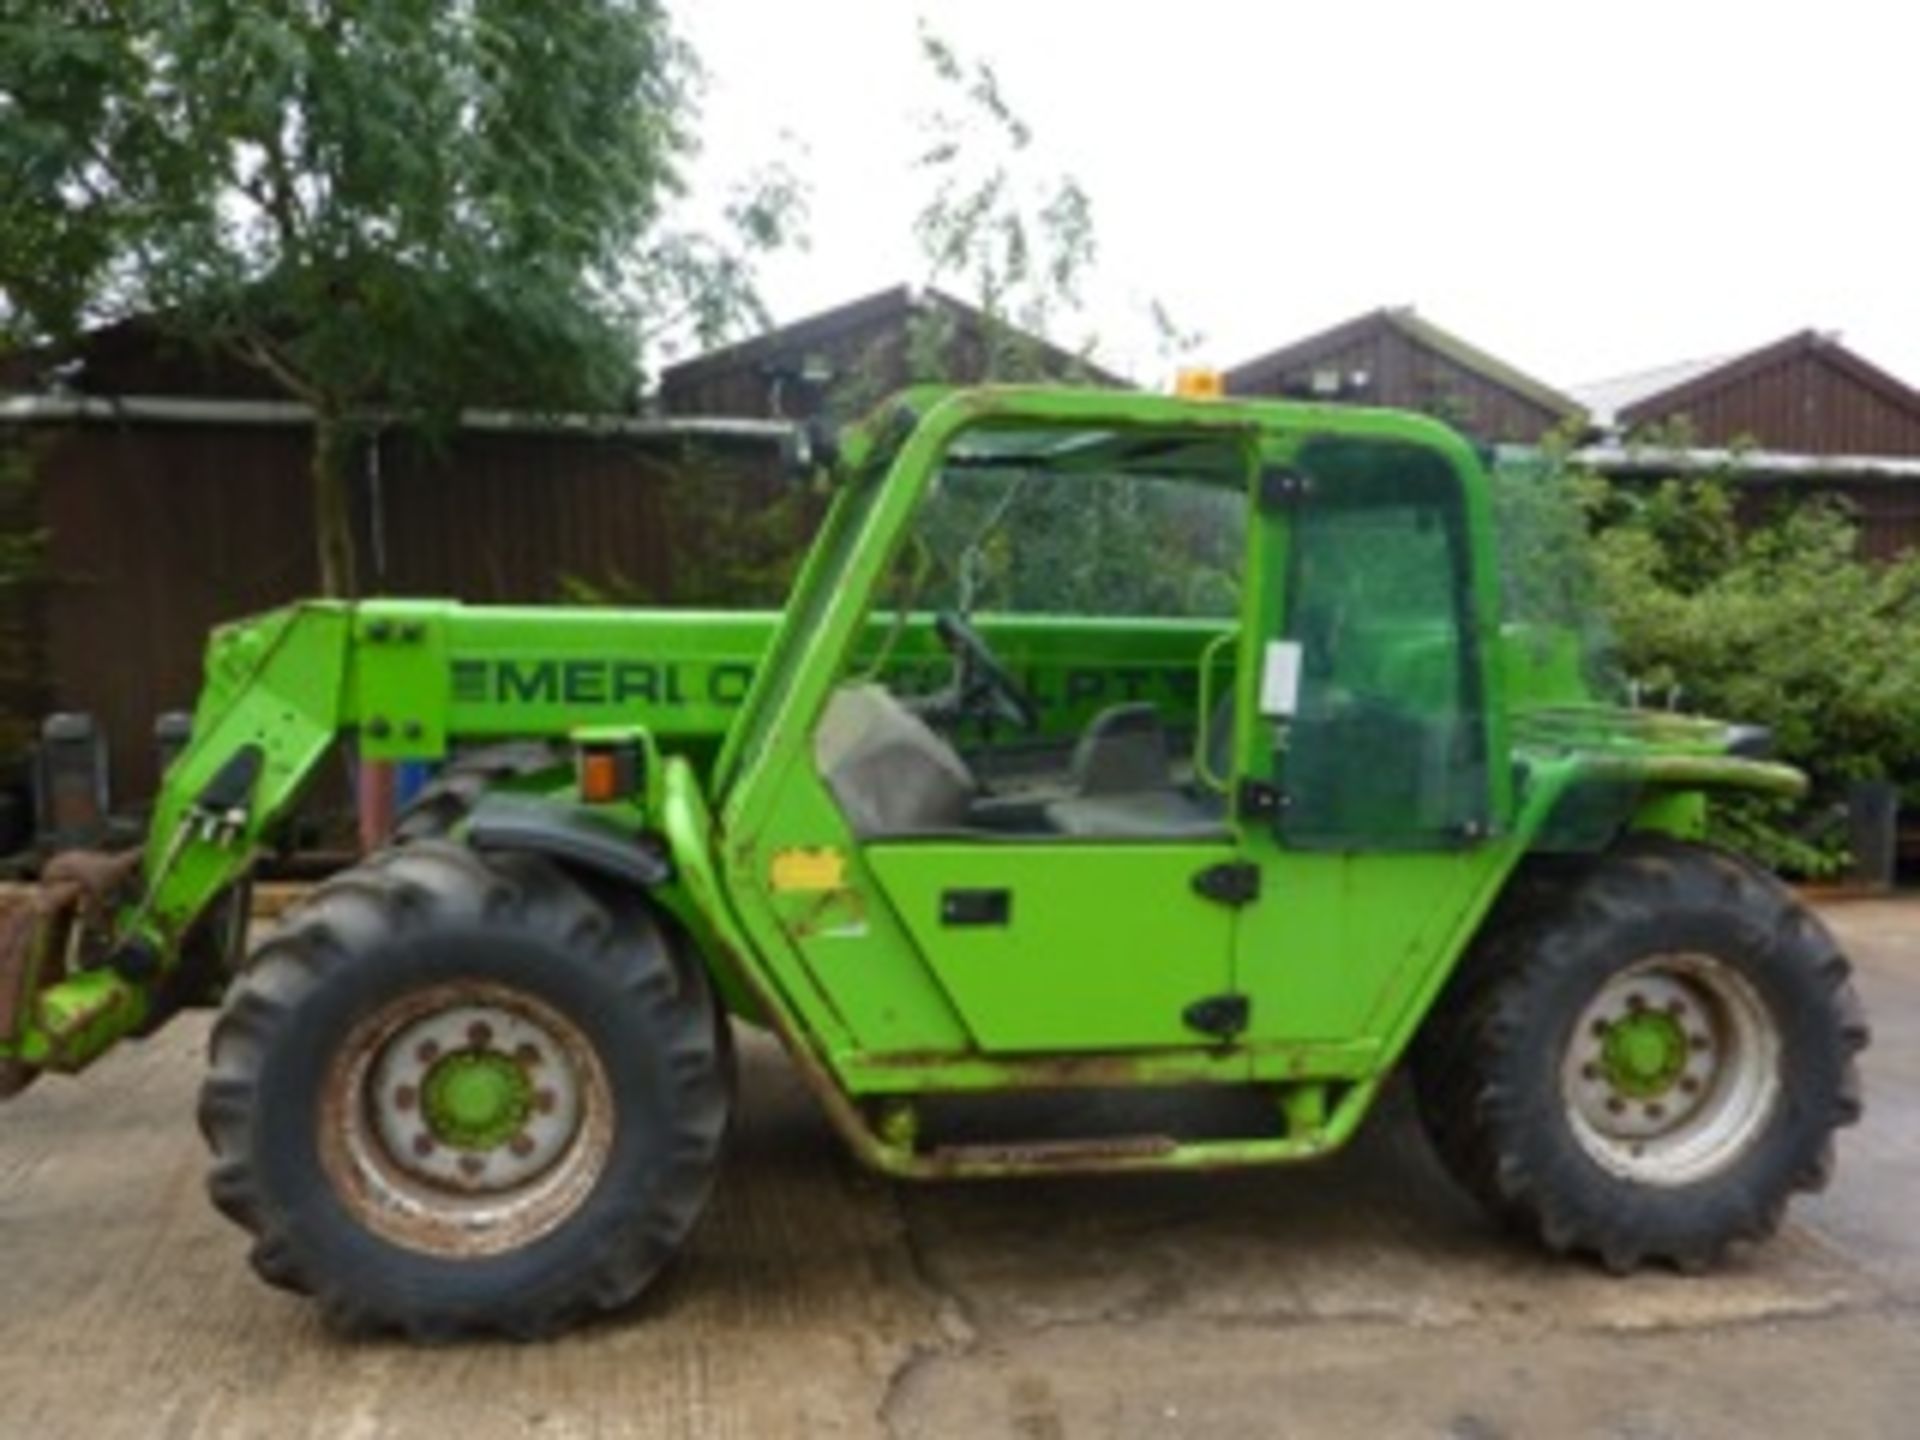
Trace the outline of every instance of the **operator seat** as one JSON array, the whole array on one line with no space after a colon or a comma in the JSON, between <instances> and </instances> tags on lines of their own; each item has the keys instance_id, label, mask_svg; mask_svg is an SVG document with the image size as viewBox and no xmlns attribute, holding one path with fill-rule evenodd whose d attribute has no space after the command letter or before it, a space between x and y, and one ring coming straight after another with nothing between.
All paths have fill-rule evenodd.
<instances>
[{"instance_id":1,"label":"operator seat","mask_svg":"<svg viewBox=\"0 0 1920 1440\"><path fill-rule=\"evenodd\" d=\"M1168 738L1157 707L1144 701L1113 705L1096 714L1076 745L1069 766L1070 787L1075 796L1108 795L1169 788L1173 785Z\"/></svg>"},{"instance_id":2,"label":"operator seat","mask_svg":"<svg viewBox=\"0 0 1920 1440\"><path fill-rule=\"evenodd\" d=\"M833 693L816 735L814 760L853 832L863 837L966 830L970 804L980 788L963 758L941 737L877 683L843 685Z\"/></svg>"},{"instance_id":3,"label":"operator seat","mask_svg":"<svg viewBox=\"0 0 1920 1440\"><path fill-rule=\"evenodd\" d=\"M1095 717L1076 748L1071 766L1074 793L1045 806L1049 827L1067 836L1123 840L1228 838L1223 799L1209 791L1177 784L1172 773L1168 741L1158 710L1148 703L1112 706ZM1231 724L1231 701L1223 701L1209 725L1209 751L1224 755Z\"/></svg>"},{"instance_id":4,"label":"operator seat","mask_svg":"<svg viewBox=\"0 0 1920 1440\"><path fill-rule=\"evenodd\" d=\"M862 838L1001 832L1003 827L982 823L978 782L962 757L921 719L877 683L844 685L833 693L816 735L814 761L854 833ZM1172 782L1163 734L1152 734L1137 716L1102 725L1098 718L1076 754L1075 776L1092 789L1044 805L1045 833L1077 838L1126 840L1223 838L1229 835L1220 798L1186 790ZM1142 782L1138 789L1105 788L1130 779ZM1157 764L1146 765L1150 745L1157 748Z\"/></svg>"}]
</instances>

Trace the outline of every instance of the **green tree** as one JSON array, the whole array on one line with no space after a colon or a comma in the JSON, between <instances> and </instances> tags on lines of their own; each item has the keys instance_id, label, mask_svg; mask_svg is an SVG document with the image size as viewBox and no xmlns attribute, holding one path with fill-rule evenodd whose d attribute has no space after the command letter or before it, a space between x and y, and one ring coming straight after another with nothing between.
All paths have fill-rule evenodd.
<instances>
[{"instance_id":1,"label":"green tree","mask_svg":"<svg viewBox=\"0 0 1920 1440\"><path fill-rule=\"evenodd\" d=\"M974 314L932 305L914 319L907 350L908 378L916 381L1093 383L1098 375L1089 360L1097 339L1086 310L1100 251L1093 199L1077 178L1050 165L990 63L963 55L923 25L919 48L931 82L931 98L919 121L924 140L918 164L927 192L913 223L928 285L965 301ZM1154 614L1217 613L1232 607L1241 533L1231 507L1152 478L1105 475L1072 483L1012 468L948 475L917 523L930 602L1070 613ZM1145 314L1161 361L1173 361L1200 341L1154 300ZM880 398L870 376L859 395L867 403Z\"/></svg>"},{"instance_id":2,"label":"green tree","mask_svg":"<svg viewBox=\"0 0 1920 1440\"><path fill-rule=\"evenodd\" d=\"M928 267L927 284L955 290L987 318L987 332L971 378L1001 380L1058 379L1057 367L1032 340L1050 340L1061 325L1081 315L1084 283L1099 254L1091 199L1077 178L1035 163L1032 128L1010 105L995 71L986 61L965 58L923 24L919 38L922 58L935 82L935 103L920 121L927 140L918 164L931 189L914 222L914 233ZM939 365L945 354L937 344L922 347L922 364ZM1090 337L1079 346L1082 354L1092 347Z\"/></svg>"},{"instance_id":3,"label":"green tree","mask_svg":"<svg viewBox=\"0 0 1920 1440\"><path fill-rule=\"evenodd\" d=\"M746 256L781 240L794 196L785 181L744 194L732 208L737 246L671 228L669 209L691 141L694 63L655 0L172 0L6 0L0 35L0 312L16 339L59 340L86 326L143 314L175 335L251 365L312 410L314 519L321 582L329 593L352 594L356 575L346 499L346 463L355 430L373 415L445 423L464 404L541 408L625 408L634 393L638 351L664 325L688 326L704 341L756 310Z\"/></svg>"}]
</instances>

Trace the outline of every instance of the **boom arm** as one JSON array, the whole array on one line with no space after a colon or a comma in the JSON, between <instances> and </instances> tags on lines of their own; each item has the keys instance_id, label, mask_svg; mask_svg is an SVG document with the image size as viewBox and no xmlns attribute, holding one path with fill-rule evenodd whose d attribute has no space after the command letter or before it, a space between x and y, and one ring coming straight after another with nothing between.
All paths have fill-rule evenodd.
<instances>
[{"instance_id":1,"label":"boom arm","mask_svg":"<svg viewBox=\"0 0 1920 1440\"><path fill-rule=\"evenodd\" d=\"M354 733L363 759L443 758L453 740L563 735L582 725L640 721L695 752L716 747L763 648L774 617L756 614L483 608L427 600L304 604L222 628L212 638L191 741L163 778L130 900L96 907L103 913L84 943L69 943L67 922L0 957L0 1068L78 1070L147 1021L180 963L187 940L222 895L243 882L342 734Z\"/></svg>"},{"instance_id":2,"label":"boom arm","mask_svg":"<svg viewBox=\"0 0 1920 1440\"><path fill-rule=\"evenodd\" d=\"M440 759L457 743L503 738L561 738L591 726L639 726L704 771L731 725L779 618L773 613L467 606L447 601L308 602L219 628L210 641L191 740L164 777L138 867L83 867L115 878L105 896L64 888L65 911L88 899L87 925L51 924L44 895L16 925L0 924L0 1095L10 1074L78 1070L154 1018L174 991L188 944L223 896L243 884L343 734L367 760ZM1042 700L1045 733L1069 737L1105 704L1151 696L1190 720L1195 696L1182 686L1217 623L1164 622L1152 627L1091 620L1004 617L982 628L1028 661L1021 678ZM893 663L908 674L940 673L945 663L928 627L919 627L893 649Z\"/></svg>"},{"instance_id":3,"label":"boom arm","mask_svg":"<svg viewBox=\"0 0 1920 1440\"><path fill-rule=\"evenodd\" d=\"M22 957L0 957L43 973L0 976L15 991L13 1034L0 1037L0 1057L34 1069L78 1070L147 1021L179 965L186 937L220 894L245 879L261 846L294 805L347 720L351 607L301 606L220 630L213 639L191 742L171 766L160 789L137 875L137 898L111 909L89 944L70 941L71 922L40 944L37 965Z\"/></svg>"}]
</instances>

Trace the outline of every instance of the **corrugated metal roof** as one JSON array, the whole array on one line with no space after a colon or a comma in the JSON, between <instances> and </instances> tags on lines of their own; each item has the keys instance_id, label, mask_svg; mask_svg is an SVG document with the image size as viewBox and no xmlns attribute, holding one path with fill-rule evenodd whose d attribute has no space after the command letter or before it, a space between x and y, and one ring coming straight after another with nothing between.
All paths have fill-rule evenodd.
<instances>
[{"instance_id":1,"label":"corrugated metal roof","mask_svg":"<svg viewBox=\"0 0 1920 1440\"><path fill-rule=\"evenodd\" d=\"M1605 428L1613 427L1620 412L1650 397L1687 383L1728 363L1734 356L1721 355L1682 361L1574 386L1568 392L1586 407L1594 424Z\"/></svg>"},{"instance_id":2,"label":"corrugated metal roof","mask_svg":"<svg viewBox=\"0 0 1920 1440\"><path fill-rule=\"evenodd\" d=\"M215 427L303 427L312 424L312 407L299 401L160 395L105 395L49 394L0 394L0 426L65 421L125 424L134 422ZM794 440L798 427L786 421L714 417L650 417L611 413L545 413L467 408L458 413L457 430L631 438L664 441L737 441L774 446ZM356 417L362 425L405 427L405 418L372 410Z\"/></svg>"},{"instance_id":3,"label":"corrugated metal roof","mask_svg":"<svg viewBox=\"0 0 1920 1440\"><path fill-rule=\"evenodd\" d=\"M1604 475L1659 478L1707 475L1738 481L1764 480L1894 482L1907 487L1920 481L1920 457L1814 454L1747 448L1686 446L1652 446L1599 443L1578 447L1566 457L1571 467L1588 468ZM1540 456L1538 446L1501 445L1496 450L1501 459L1528 459Z\"/></svg>"}]
</instances>

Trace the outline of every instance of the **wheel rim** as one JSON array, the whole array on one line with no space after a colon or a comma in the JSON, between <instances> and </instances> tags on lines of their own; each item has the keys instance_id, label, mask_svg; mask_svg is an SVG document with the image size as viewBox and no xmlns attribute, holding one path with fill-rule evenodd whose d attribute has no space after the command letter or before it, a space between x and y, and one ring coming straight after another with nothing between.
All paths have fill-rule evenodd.
<instances>
[{"instance_id":1,"label":"wheel rim","mask_svg":"<svg viewBox=\"0 0 1920 1440\"><path fill-rule=\"evenodd\" d=\"M465 1258L514 1250L552 1231L577 1210L604 1171L613 1138L613 1099L606 1073L584 1032L550 1006L516 989L488 983L457 982L425 988L390 1002L356 1025L332 1061L321 1103L321 1160L337 1192L358 1220L387 1239L426 1253Z\"/></svg>"},{"instance_id":2,"label":"wheel rim","mask_svg":"<svg viewBox=\"0 0 1920 1440\"><path fill-rule=\"evenodd\" d=\"M1608 979L1583 1009L1570 1036L1562 1066L1563 1096L1574 1136L1586 1153L1610 1173L1641 1184L1672 1186L1693 1183L1734 1163L1765 1128L1779 1101L1779 1035L1773 1017L1750 983L1723 961L1702 953L1650 956Z\"/></svg>"}]
</instances>

